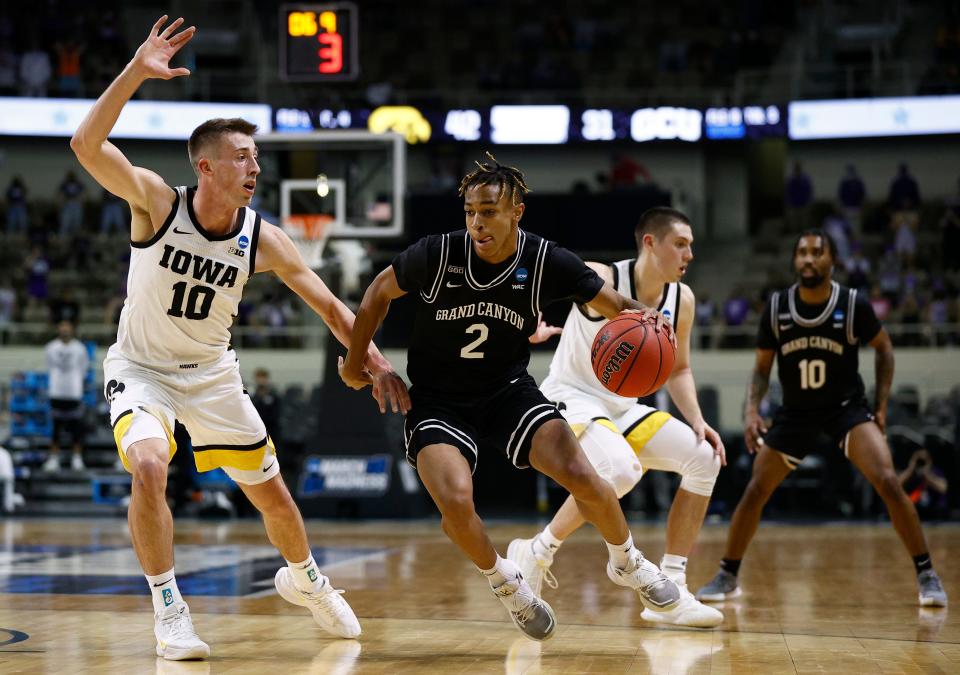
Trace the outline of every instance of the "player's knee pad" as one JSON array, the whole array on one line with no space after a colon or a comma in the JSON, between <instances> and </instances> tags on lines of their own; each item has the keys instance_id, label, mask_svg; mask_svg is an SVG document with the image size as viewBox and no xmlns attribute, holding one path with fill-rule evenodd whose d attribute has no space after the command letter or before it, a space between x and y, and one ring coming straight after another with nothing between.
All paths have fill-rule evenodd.
<instances>
[{"instance_id":1,"label":"player's knee pad","mask_svg":"<svg viewBox=\"0 0 960 675\"><path fill-rule=\"evenodd\" d=\"M635 486L642 476L643 470L639 460L629 444L612 424L605 420L599 420L590 424L580 437L580 444L597 473L612 486L619 498L627 493Z\"/></svg>"},{"instance_id":2,"label":"player's knee pad","mask_svg":"<svg viewBox=\"0 0 960 675\"><path fill-rule=\"evenodd\" d=\"M698 443L693 451L686 457L681 469L682 478L680 488L701 496L711 496L721 466L720 458L715 455L714 449L707 441L703 440Z\"/></svg>"}]
</instances>

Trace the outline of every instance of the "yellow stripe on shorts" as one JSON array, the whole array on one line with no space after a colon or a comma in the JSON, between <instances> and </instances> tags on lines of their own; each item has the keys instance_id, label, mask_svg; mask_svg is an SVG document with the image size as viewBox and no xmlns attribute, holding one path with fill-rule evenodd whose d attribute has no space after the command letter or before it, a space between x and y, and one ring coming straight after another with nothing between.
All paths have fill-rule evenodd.
<instances>
[{"instance_id":1,"label":"yellow stripe on shorts","mask_svg":"<svg viewBox=\"0 0 960 675\"><path fill-rule=\"evenodd\" d=\"M621 433L620 431L612 421L606 418L598 417L591 420L591 423L596 423L607 428L617 434ZM586 430L590 423L585 424L579 423L570 423L569 425L577 438L579 439Z\"/></svg>"},{"instance_id":2,"label":"yellow stripe on shorts","mask_svg":"<svg viewBox=\"0 0 960 675\"><path fill-rule=\"evenodd\" d=\"M671 418L671 414L661 411L653 411L638 421L623 434L625 438L637 454L646 444L664 425Z\"/></svg>"},{"instance_id":3,"label":"yellow stripe on shorts","mask_svg":"<svg viewBox=\"0 0 960 675\"><path fill-rule=\"evenodd\" d=\"M127 458L122 448L122 440L132 424L134 420L134 410L128 410L121 414L114 425L113 429L113 433L117 450L122 463L125 469L129 472L131 471ZM177 445L172 432L164 421L162 417L158 415L154 415L160 422L166 435L170 449L168 463L171 461L177 449ZM153 414L144 409L140 409L147 414Z\"/></svg>"},{"instance_id":4,"label":"yellow stripe on shorts","mask_svg":"<svg viewBox=\"0 0 960 675\"><path fill-rule=\"evenodd\" d=\"M271 438L267 436L265 440L248 446L220 446L212 445L194 447L194 456L196 467L199 472L204 472L219 468L225 467L248 471L257 469L261 467L265 453L269 451L272 455L276 455L275 447Z\"/></svg>"}]
</instances>

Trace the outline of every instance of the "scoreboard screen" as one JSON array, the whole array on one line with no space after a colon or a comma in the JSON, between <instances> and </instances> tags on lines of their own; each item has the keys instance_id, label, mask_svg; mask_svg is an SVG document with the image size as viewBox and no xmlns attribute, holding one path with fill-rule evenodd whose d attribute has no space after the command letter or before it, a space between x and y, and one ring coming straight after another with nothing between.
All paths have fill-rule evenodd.
<instances>
[{"instance_id":1,"label":"scoreboard screen","mask_svg":"<svg viewBox=\"0 0 960 675\"><path fill-rule=\"evenodd\" d=\"M280 28L280 75L284 80L306 82L342 81L356 79L359 74L357 28L357 8L352 2L313 5L309 4L285 5L281 7L279 24Z\"/></svg>"}]
</instances>

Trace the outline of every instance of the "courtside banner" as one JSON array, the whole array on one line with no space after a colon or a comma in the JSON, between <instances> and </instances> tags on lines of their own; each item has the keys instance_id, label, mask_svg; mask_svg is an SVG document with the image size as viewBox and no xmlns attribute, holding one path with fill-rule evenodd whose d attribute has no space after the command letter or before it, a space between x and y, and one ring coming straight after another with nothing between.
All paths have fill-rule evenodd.
<instances>
[{"instance_id":1,"label":"courtside banner","mask_svg":"<svg viewBox=\"0 0 960 675\"><path fill-rule=\"evenodd\" d=\"M788 135L791 140L906 136L960 133L960 96L930 96L926 97L909 97L791 102L788 107Z\"/></svg>"},{"instance_id":2,"label":"courtside banner","mask_svg":"<svg viewBox=\"0 0 960 675\"><path fill-rule=\"evenodd\" d=\"M260 104L153 101L130 101L125 106L110 136L116 138L172 140L187 140L192 130L209 119L240 117L258 126L260 134L272 131L272 111L270 105ZM66 99L42 98L0 97L0 135L27 136L71 137L94 103L94 99Z\"/></svg>"}]
</instances>

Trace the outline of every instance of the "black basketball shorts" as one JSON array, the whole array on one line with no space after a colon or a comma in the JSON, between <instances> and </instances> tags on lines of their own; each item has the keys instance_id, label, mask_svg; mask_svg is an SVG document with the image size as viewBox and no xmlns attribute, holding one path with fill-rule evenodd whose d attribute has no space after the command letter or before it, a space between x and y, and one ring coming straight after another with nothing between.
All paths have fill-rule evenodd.
<instances>
[{"instance_id":1,"label":"black basketball shorts","mask_svg":"<svg viewBox=\"0 0 960 675\"><path fill-rule=\"evenodd\" d=\"M553 419L564 420L556 407L545 398L530 375L525 374L491 394L476 398L456 399L434 392L420 391L415 385L410 391L412 407L407 414L404 425L404 439L407 462L415 468L417 455L421 449L429 445L442 443L456 447L467 460L473 473L477 464L479 443L483 441L501 451L513 465L519 468L528 468L531 443L536 430L545 423Z\"/></svg>"},{"instance_id":2,"label":"black basketball shorts","mask_svg":"<svg viewBox=\"0 0 960 675\"><path fill-rule=\"evenodd\" d=\"M843 444L850 430L861 424L872 421L874 417L865 400L861 398L852 400L832 408L796 411L783 407L775 413L772 425L763 439L766 446L780 453L789 467L794 470L807 455L816 451L826 437L834 448Z\"/></svg>"}]
</instances>

